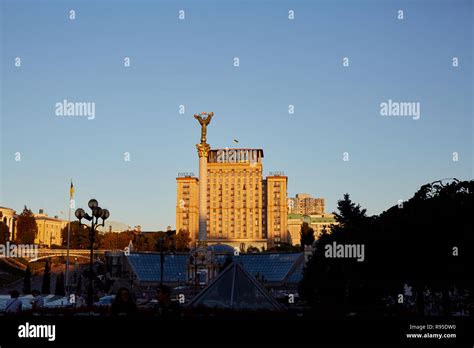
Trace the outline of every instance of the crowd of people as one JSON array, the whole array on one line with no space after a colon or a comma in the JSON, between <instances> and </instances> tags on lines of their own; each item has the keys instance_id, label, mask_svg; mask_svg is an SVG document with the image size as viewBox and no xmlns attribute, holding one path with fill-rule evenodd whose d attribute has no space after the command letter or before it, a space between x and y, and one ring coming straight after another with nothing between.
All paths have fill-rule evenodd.
<instances>
[{"instance_id":1,"label":"crowd of people","mask_svg":"<svg viewBox=\"0 0 474 348\"><path fill-rule=\"evenodd\" d=\"M156 295L157 302L152 309L156 316L173 319L181 316L181 309L178 302L172 300L170 286L163 285L158 288ZM112 303L109 309L109 315L114 316L132 316L138 313L138 307L132 293L128 288L123 287L118 290ZM20 298L20 294L16 289L10 292L10 298L6 303L4 312L8 315L16 314L24 310L23 306L23 302ZM41 294L38 290L32 290L31 310L34 312L39 312L44 308L45 302ZM74 306L78 308L86 306L85 299L81 296L75 296L75 301Z\"/></svg>"},{"instance_id":2,"label":"crowd of people","mask_svg":"<svg viewBox=\"0 0 474 348\"><path fill-rule=\"evenodd\" d=\"M153 309L156 315L165 318L175 318L179 317L181 313L181 309L178 302L171 300L171 288L163 284L157 291L157 303ZM128 316L136 314L138 310L138 308L132 295L129 289L125 288L119 288L110 309L110 314L113 316Z\"/></svg>"}]
</instances>

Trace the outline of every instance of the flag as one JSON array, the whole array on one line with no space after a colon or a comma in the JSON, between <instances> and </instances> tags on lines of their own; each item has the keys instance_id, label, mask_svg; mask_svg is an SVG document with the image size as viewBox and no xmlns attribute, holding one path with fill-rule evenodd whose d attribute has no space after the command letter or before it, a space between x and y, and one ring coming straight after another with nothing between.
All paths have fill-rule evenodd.
<instances>
[{"instance_id":1,"label":"flag","mask_svg":"<svg viewBox=\"0 0 474 348\"><path fill-rule=\"evenodd\" d=\"M71 179L70 190L70 199L73 199L74 193L74 186L72 181Z\"/></svg>"}]
</instances>

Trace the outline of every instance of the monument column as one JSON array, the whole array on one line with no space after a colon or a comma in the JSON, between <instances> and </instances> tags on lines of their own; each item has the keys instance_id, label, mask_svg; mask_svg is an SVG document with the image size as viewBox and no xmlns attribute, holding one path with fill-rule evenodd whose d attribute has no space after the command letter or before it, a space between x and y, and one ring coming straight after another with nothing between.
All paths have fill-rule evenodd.
<instances>
[{"instance_id":1,"label":"monument column","mask_svg":"<svg viewBox=\"0 0 474 348\"><path fill-rule=\"evenodd\" d=\"M198 241L203 243L206 239L207 231L207 159L210 148L209 144L198 144L196 145L199 157L199 228Z\"/></svg>"},{"instance_id":2,"label":"monument column","mask_svg":"<svg viewBox=\"0 0 474 348\"><path fill-rule=\"evenodd\" d=\"M201 126L201 143L196 145L199 158L199 223L198 244L202 244L205 243L207 235L207 160L210 149L210 145L206 143L207 126L211 121L213 114L212 112L208 113L202 113L193 115L197 119Z\"/></svg>"}]
</instances>

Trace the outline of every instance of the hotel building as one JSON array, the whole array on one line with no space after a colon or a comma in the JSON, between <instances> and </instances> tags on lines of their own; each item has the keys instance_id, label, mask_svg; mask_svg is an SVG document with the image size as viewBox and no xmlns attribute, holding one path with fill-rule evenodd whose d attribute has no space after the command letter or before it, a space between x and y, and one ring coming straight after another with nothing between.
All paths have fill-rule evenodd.
<instances>
[{"instance_id":1,"label":"hotel building","mask_svg":"<svg viewBox=\"0 0 474 348\"><path fill-rule=\"evenodd\" d=\"M283 175L273 175L263 178L262 171L262 159L264 155L262 149L227 149L209 149L207 154L206 169L206 233L205 240L208 245L223 243L244 250L251 246L261 248L267 248L288 241L287 222L287 177ZM176 229L189 231L193 244L199 240L199 197L200 179L190 175L185 175L177 178Z\"/></svg>"}]
</instances>

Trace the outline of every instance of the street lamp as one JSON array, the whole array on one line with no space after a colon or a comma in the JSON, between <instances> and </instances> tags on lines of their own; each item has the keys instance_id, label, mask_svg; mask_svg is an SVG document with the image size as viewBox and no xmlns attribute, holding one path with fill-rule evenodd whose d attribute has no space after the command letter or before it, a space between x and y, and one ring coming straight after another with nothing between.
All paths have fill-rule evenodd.
<instances>
[{"instance_id":1,"label":"street lamp","mask_svg":"<svg viewBox=\"0 0 474 348\"><path fill-rule=\"evenodd\" d=\"M89 283L88 285L87 304L91 308L93 304L93 254L96 228L99 226L104 226L106 220L110 215L109 210L100 208L96 199L92 199L87 203L92 212L91 216L87 213L82 208L78 208L75 212L75 216L79 221L80 225L84 225L89 229L90 249ZM81 222L82 219L85 219L91 222L90 226ZM102 219L102 223L99 223L99 219Z\"/></svg>"},{"instance_id":2,"label":"street lamp","mask_svg":"<svg viewBox=\"0 0 474 348\"><path fill-rule=\"evenodd\" d=\"M160 289L163 285L163 272L164 260L163 245L164 239L162 235L158 240L158 245L160 252Z\"/></svg>"}]
</instances>

